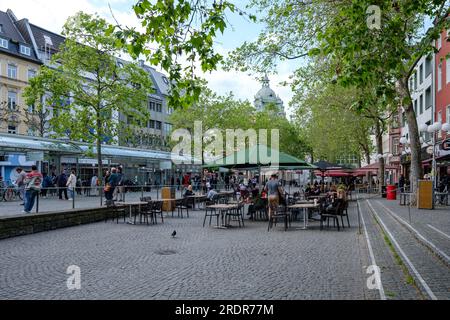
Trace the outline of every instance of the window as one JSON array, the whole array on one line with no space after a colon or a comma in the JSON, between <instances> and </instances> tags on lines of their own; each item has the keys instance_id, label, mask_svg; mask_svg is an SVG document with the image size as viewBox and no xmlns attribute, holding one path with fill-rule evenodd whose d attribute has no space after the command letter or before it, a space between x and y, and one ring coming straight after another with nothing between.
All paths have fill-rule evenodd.
<instances>
[{"instance_id":1,"label":"window","mask_svg":"<svg viewBox=\"0 0 450 320\"><path fill-rule=\"evenodd\" d=\"M168 134L172 131L172 124L166 123L164 123L164 131L167 135Z\"/></svg>"},{"instance_id":2,"label":"window","mask_svg":"<svg viewBox=\"0 0 450 320\"><path fill-rule=\"evenodd\" d=\"M8 106L9 110L16 110L17 100L17 93L13 91L9 91L8 94Z\"/></svg>"},{"instance_id":3,"label":"window","mask_svg":"<svg viewBox=\"0 0 450 320\"><path fill-rule=\"evenodd\" d=\"M149 108L151 111L155 111L155 104L156 106L155 102L151 101L149 101Z\"/></svg>"},{"instance_id":4,"label":"window","mask_svg":"<svg viewBox=\"0 0 450 320\"><path fill-rule=\"evenodd\" d=\"M427 109L431 107L432 105L432 100L431 89L431 85L427 90L426 88L425 97L425 109Z\"/></svg>"},{"instance_id":5,"label":"window","mask_svg":"<svg viewBox=\"0 0 450 320\"><path fill-rule=\"evenodd\" d=\"M8 133L13 134L17 134L16 126L14 125L8 125Z\"/></svg>"},{"instance_id":6,"label":"window","mask_svg":"<svg viewBox=\"0 0 450 320\"><path fill-rule=\"evenodd\" d=\"M399 120L399 114L398 116L397 114L393 116L392 121L392 128L394 129L399 128L400 125Z\"/></svg>"},{"instance_id":7,"label":"window","mask_svg":"<svg viewBox=\"0 0 450 320\"><path fill-rule=\"evenodd\" d=\"M156 111L158 112L162 112L162 105L159 103L157 103L156 106Z\"/></svg>"},{"instance_id":8,"label":"window","mask_svg":"<svg viewBox=\"0 0 450 320\"><path fill-rule=\"evenodd\" d=\"M399 149L399 145L400 141L398 137L392 139L392 149L391 151L394 156L398 156L400 154Z\"/></svg>"},{"instance_id":9,"label":"window","mask_svg":"<svg viewBox=\"0 0 450 320\"><path fill-rule=\"evenodd\" d=\"M149 120L148 127L148 128L153 129L155 128L155 121L153 120Z\"/></svg>"},{"instance_id":10,"label":"window","mask_svg":"<svg viewBox=\"0 0 450 320\"><path fill-rule=\"evenodd\" d=\"M421 100L419 100L420 114L424 113L423 112L423 95L420 95L419 99Z\"/></svg>"},{"instance_id":11,"label":"window","mask_svg":"<svg viewBox=\"0 0 450 320\"><path fill-rule=\"evenodd\" d=\"M22 45L20 45L20 53L25 55L29 56L31 55L31 51L30 47Z\"/></svg>"},{"instance_id":12,"label":"window","mask_svg":"<svg viewBox=\"0 0 450 320\"><path fill-rule=\"evenodd\" d=\"M450 123L450 105L448 107L447 105L446 115L446 119L447 117L446 123Z\"/></svg>"},{"instance_id":13,"label":"window","mask_svg":"<svg viewBox=\"0 0 450 320\"><path fill-rule=\"evenodd\" d=\"M414 111L416 115L418 115L418 111L417 107L418 105L417 100L414 100Z\"/></svg>"},{"instance_id":14,"label":"window","mask_svg":"<svg viewBox=\"0 0 450 320\"><path fill-rule=\"evenodd\" d=\"M422 84L424 79L424 71L423 73L424 66L422 63L419 68L419 83Z\"/></svg>"},{"instance_id":15,"label":"window","mask_svg":"<svg viewBox=\"0 0 450 320\"><path fill-rule=\"evenodd\" d=\"M17 77L17 66L16 66L12 64L8 64L8 77L14 79L18 78Z\"/></svg>"},{"instance_id":16,"label":"window","mask_svg":"<svg viewBox=\"0 0 450 320\"><path fill-rule=\"evenodd\" d=\"M173 108L171 107L167 107L167 114L172 114L173 112Z\"/></svg>"},{"instance_id":17,"label":"window","mask_svg":"<svg viewBox=\"0 0 450 320\"><path fill-rule=\"evenodd\" d=\"M28 80L29 80L34 77L35 77L36 73L36 71L32 69L29 69L27 75Z\"/></svg>"},{"instance_id":18,"label":"window","mask_svg":"<svg viewBox=\"0 0 450 320\"><path fill-rule=\"evenodd\" d=\"M0 33L3 33L3 26L4 25L0 24Z\"/></svg>"},{"instance_id":19,"label":"window","mask_svg":"<svg viewBox=\"0 0 450 320\"><path fill-rule=\"evenodd\" d=\"M442 112L440 111L439 110L437 118L437 122L440 122L442 125ZM441 138L442 138L442 130L439 130L438 133L438 137Z\"/></svg>"},{"instance_id":20,"label":"window","mask_svg":"<svg viewBox=\"0 0 450 320\"><path fill-rule=\"evenodd\" d=\"M414 90L417 90L417 82L418 84L417 77L417 72L415 72L414 75Z\"/></svg>"},{"instance_id":21,"label":"window","mask_svg":"<svg viewBox=\"0 0 450 320\"><path fill-rule=\"evenodd\" d=\"M437 40L437 45L436 45L438 50L440 50L442 46L442 41L441 34L440 34L438 39Z\"/></svg>"},{"instance_id":22,"label":"window","mask_svg":"<svg viewBox=\"0 0 450 320\"><path fill-rule=\"evenodd\" d=\"M450 58L449 56L446 60L446 84L450 83Z\"/></svg>"},{"instance_id":23,"label":"window","mask_svg":"<svg viewBox=\"0 0 450 320\"><path fill-rule=\"evenodd\" d=\"M155 129L157 130L161 130L162 128L162 123L159 121L155 121Z\"/></svg>"},{"instance_id":24,"label":"window","mask_svg":"<svg viewBox=\"0 0 450 320\"><path fill-rule=\"evenodd\" d=\"M167 85L169 84L169 79L168 81L167 77L163 76L162 78L164 83Z\"/></svg>"},{"instance_id":25,"label":"window","mask_svg":"<svg viewBox=\"0 0 450 320\"><path fill-rule=\"evenodd\" d=\"M438 91L442 90L442 62L440 62L438 68L438 76L437 74L438 80L437 78L438 84Z\"/></svg>"},{"instance_id":26,"label":"window","mask_svg":"<svg viewBox=\"0 0 450 320\"><path fill-rule=\"evenodd\" d=\"M8 40L4 39L5 38L0 38L0 47L2 47L8 49Z\"/></svg>"},{"instance_id":27,"label":"window","mask_svg":"<svg viewBox=\"0 0 450 320\"><path fill-rule=\"evenodd\" d=\"M428 56L427 57L425 63L425 77L428 77L432 72L433 67L432 64L432 56L430 55Z\"/></svg>"}]
</instances>

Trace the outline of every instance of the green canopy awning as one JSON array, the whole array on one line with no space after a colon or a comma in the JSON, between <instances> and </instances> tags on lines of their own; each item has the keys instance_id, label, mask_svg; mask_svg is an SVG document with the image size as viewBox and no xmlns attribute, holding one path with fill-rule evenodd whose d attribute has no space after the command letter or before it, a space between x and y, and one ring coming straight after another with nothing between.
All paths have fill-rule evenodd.
<instances>
[{"instance_id":1,"label":"green canopy awning","mask_svg":"<svg viewBox=\"0 0 450 320\"><path fill-rule=\"evenodd\" d=\"M261 144L237 151L230 155L204 164L203 168L220 167L242 169L258 168L263 167L271 167L284 170L311 170L316 169L316 167L306 162L286 153L273 149Z\"/></svg>"}]
</instances>

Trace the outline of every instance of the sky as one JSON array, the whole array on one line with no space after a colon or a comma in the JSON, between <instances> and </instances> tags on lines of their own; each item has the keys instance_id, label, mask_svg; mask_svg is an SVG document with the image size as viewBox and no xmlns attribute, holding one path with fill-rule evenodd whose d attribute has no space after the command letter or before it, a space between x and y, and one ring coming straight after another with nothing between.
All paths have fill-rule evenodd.
<instances>
[{"instance_id":1,"label":"sky","mask_svg":"<svg viewBox=\"0 0 450 320\"><path fill-rule=\"evenodd\" d=\"M139 27L139 22L131 8L138 0L18 0L1 0L0 10L5 11L10 8L18 19L27 18L29 22L56 33L61 33L62 27L67 18L79 11L90 13L97 13L110 22L114 22L110 7L119 23L125 25ZM220 94L224 94L231 91L238 99L246 99L253 102L255 94L261 87L261 83L255 78L259 76L238 72L226 72L221 70L202 75L208 82L211 89ZM226 29L225 33L216 39L216 51L224 55L237 47L245 41L254 41L264 26L246 21L243 17L237 14L228 16L231 26ZM290 115L288 104L292 97L292 93L289 87L281 86L280 82L287 81L295 66L290 62L280 63L277 74L270 75L271 86L284 102L286 113ZM248 0L237 0L233 2L243 9Z\"/></svg>"}]
</instances>

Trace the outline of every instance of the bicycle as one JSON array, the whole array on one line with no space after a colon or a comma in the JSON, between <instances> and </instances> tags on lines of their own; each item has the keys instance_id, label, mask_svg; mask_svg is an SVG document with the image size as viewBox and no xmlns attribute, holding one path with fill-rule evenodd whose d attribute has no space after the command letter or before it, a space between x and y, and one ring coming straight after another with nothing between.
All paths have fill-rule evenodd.
<instances>
[{"instance_id":1,"label":"bicycle","mask_svg":"<svg viewBox=\"0 0 450 320\"><path fill-rule=\"evenodd\" d=\"M18 199L23 200L23 197L20 191L17 187L11 186L9 186L3 189L2 190L2 195L0 195L1 199L4 201L13 201Z\"/></svg>"}]
</instances>

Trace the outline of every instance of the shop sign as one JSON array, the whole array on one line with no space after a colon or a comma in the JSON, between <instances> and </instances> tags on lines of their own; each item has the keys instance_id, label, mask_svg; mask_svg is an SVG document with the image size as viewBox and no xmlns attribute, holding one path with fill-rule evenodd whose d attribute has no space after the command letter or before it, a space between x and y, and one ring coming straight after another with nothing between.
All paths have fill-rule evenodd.
<instances>
[{"instance_id":1,"label":"shop sign","mask_svg":"<svg viewBox=\"0 0 450 320\"><path fill-rule=\"evenodd\" d=\"M448 140L443 141L441 148L442 146L442 150L446 150L446 151L450 150L450 139L446 139Z\"/></svg>"},{"instance_id":2,"label":"shop sign","mask_svg":"<svg viewBox=\"0 0 450 320\"><path fill-rule=\"evenodd\" d=\"M43 161L44 159L44 152L42 151L37 151L35 152L27 152L26 155L26 160L29 161Z\"/></svg>"}]
</instances>

